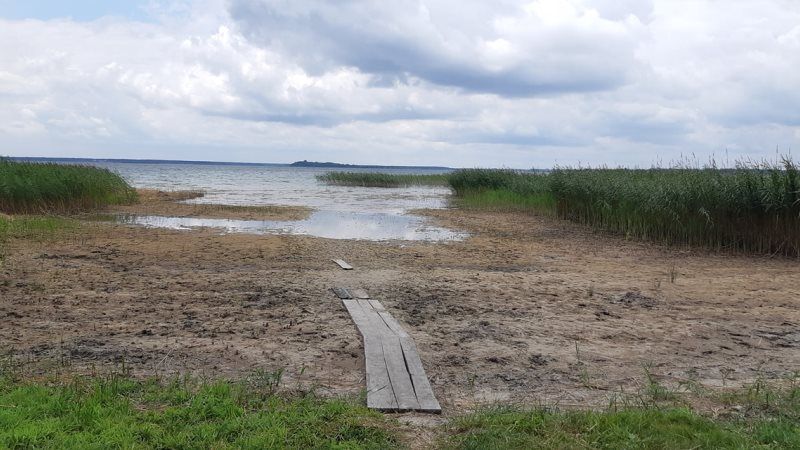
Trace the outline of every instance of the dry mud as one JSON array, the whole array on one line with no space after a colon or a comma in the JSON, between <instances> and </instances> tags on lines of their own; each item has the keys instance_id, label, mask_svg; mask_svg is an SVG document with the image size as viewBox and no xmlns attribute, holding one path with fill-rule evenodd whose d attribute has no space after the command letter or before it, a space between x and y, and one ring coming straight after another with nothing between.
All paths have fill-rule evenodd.
<instances>
[{"instance_id":1,"label":"dry mud","mask_svg":"<svg viewBox=\"0 0 800 450\"><path fill-rule=\"evenodd\" d=\"M800 265L798 261L670 249L610 236L550 218L510 213L439 210L425 212L436 223L473 233L466 241L445 243L345 241L298 236L222 235L213 230L175 231L90 222L68 236L42 241L12 241L0 274L0 349L35 373L62 368L86 372L124 367L139 376L191 373L205 376L244 377L256 370L283 370L286 386L312 386L322 393L357 396L364 387L363 354L356 328L330 287L363 288L383 303L415 339L430 379L447 415L484 403L506 402L576 406L604 405L615 392L634 392L642 386L646 369L659 381L674 386L689 381L712 387L741 386L758 378L775 379L788 376L800 366ZM352 271L341 271L331 258L343 258L356 268Z\"/></svg>"}]
</instances>

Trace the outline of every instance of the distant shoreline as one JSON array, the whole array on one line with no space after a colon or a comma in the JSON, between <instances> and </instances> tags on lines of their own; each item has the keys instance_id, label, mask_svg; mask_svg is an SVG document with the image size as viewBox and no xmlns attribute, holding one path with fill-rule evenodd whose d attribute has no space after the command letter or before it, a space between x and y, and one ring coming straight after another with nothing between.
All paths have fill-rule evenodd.
<instances>
[{"instance_id":1,"label":"distant shoreline","mask_svg":"<svg viewBox=\"0 0 800 450\"><path fill-rule=\"evenodd\" d=\"M227 162L209 161L173 160L147 159L128 159L106 158L79 158L57 157L5 157L6 159L14 161L37 162L52 162L75 163L119 163L142 164L175 164L198 165L221 165L264 166L288 166L288 164L272 163Z\"/></svg>"},{"instance_id":2,"label":"distant shoreline","mask_svg":"<svg viewBox=\"0 0 800 450\"><path fill-rule=\"evenodd\" d=\"M57 157L13 157L2 157L12 161L35 162L81 163L116 163L139 164L174 164L197 165L252 166L283 167L318 168L340 168L363 169L413 169L436 170L454 170L453 168L440 166L416 166L368 165L348 164L328 162L298 161L290 164L282 163L262 163L206 161L177 160L143 159L101 158L79 158Z\"/></svg>"},{"instance_id":3,"label":"distant shoreline","mask_svg":"<svg viewBox=\"0 0 800 450\"><path fill-rule=\"evenodd\" d=\"M360 169L358 168L367 169L417 169L440 170L454 170L454 168L441 166L406 166L384 165L370 165L348 164L329 162L319 162L303 160L304 161L299 161L289 164L289 166L294 167L326 168L351 168Z\"/></svg>"}]
</instances>

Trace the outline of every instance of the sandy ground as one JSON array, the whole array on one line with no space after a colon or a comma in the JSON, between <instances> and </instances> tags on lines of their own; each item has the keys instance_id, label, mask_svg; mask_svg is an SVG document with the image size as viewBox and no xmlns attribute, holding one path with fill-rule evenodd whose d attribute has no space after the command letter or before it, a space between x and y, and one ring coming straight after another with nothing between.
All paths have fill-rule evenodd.
<instances>
[{"instance_id":1,"label":"sandy ground","mask_svg":"<svg viewBox=\"0 0 800 450\"><path fill-rule=\"evenodd\" d=\"M382 302L413 336L446 416L488 403L506 402L576 406L605 405L614 393L636 391L644 382L646 369L662 382L674 386L690 381L713 387L744 385L758 378L778 379L800 369L800 261L710 254L627 241L554 219L523 214L438 210L425 212L437 223L473 233L467 241L441 244L334 240L297 236L220 235L212 230L174 231L92 222L68 236L43 242L13 241L0 272L0 348L34 371L53 370L53 365L83 372L124 367L141 376L191 372L208 376L244 377L256 370L284 370L284 384L314 386L322 393L357 395L365 386L360 338L345 309L329 289L334 286L363 288ZM356 267L354 271L341 271L330 259L341 257Z\"/></svg>"}]
</instances>

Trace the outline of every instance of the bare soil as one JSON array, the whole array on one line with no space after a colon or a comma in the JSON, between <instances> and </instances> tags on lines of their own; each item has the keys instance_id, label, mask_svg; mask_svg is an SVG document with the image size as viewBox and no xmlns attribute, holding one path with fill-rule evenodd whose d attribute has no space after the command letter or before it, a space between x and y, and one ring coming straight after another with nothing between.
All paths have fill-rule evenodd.
<instances>
[{"instance_id":1,"label":"bare soil","mask_svg":"<svg viewBox=\"0 0 800 450\"><path fill-rule=\"evenodd\" d=\"M473 233L467 241L446 243L349 241L297 236L219 234L213 230L175 231L90 222L68 236L42 241L12 241L0 272L0 348L35 372L47 372L55 366L86 372L123 367L139 376L185 373L239 378L258 370L284 370L285 385L314 386L321 393L357 396L364 388L363 354L357 330L330 287L364 288L387 307L415 339L434 389L447 415L494 402L602 406L614 392L633 392L644 384L646 370L661 382L674 386L690 381L709 387L740 386L759 378L779 380L800 368L800 261L731 255L666 248L611 236L551 218L513 213L436 210L424 212L439 224ZM340 257L356 267L354 271L342 271L331 259Z\"/></svg>"}]
</instances>

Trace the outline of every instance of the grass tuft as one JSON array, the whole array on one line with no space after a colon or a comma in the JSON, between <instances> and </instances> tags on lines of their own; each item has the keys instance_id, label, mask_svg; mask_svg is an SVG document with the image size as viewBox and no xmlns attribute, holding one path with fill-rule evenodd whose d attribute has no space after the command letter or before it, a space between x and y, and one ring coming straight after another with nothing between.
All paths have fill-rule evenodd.
<instances>
[{"instance_id":1,"label":"grass tuft","mask_svg":"<svg viewBox=\"0 0 800 450\"><path fill-rule=\"evenodd\" d=\"M112 204L122 204L134 202L137 197L136 191L119 175L107 169L89 166L42 163L16 162L0 158L0 211L12 214L42 214L65 213L86 210Z\"/></svg>"}]
</instances>

